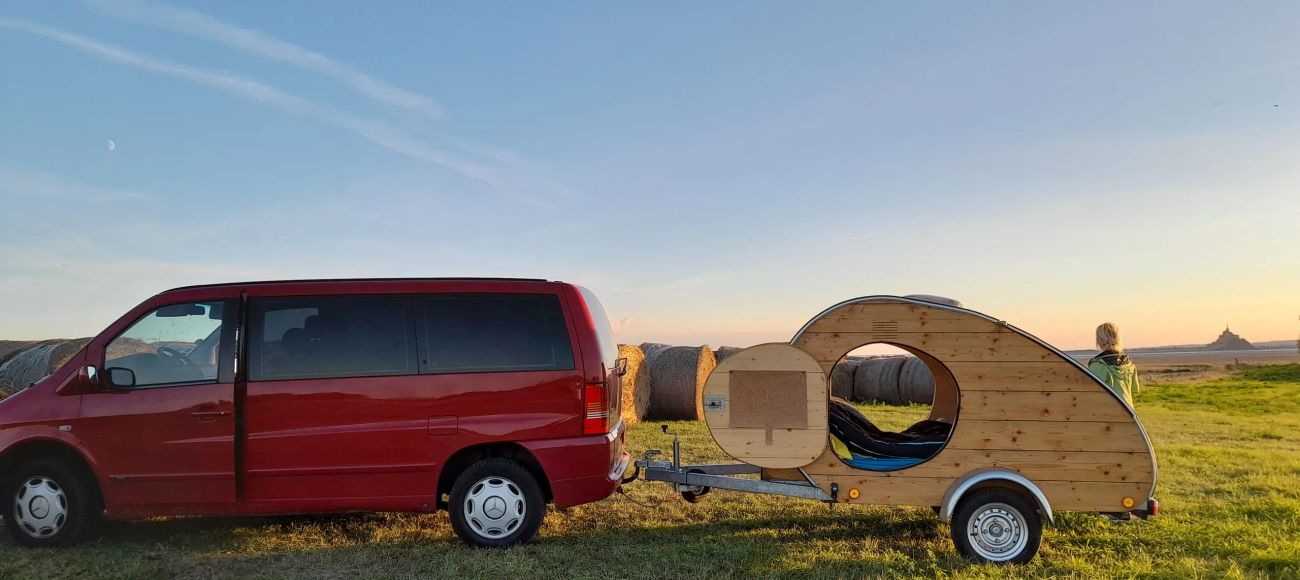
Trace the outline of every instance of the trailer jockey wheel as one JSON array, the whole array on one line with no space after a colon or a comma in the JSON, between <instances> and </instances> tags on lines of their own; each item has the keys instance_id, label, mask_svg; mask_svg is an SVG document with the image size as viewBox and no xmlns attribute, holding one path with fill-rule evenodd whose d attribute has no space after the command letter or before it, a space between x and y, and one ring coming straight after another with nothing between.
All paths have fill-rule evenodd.
<instances>
[{"instance_id":1,"label":"trailer jockey wheel","mask_svg":"<svg viewBox=\"0 0 1300 580\"><path fill-rule=\"evenodd\" d=\"M693 504L698 502L700 497L709 493L711 489L709 486L703 486L693 485L687 490L680 492L683 498L688 502ZM704 474L703 470L697 469L689 469L687 473L697 473Z\"/></svg>"}]
</instances>

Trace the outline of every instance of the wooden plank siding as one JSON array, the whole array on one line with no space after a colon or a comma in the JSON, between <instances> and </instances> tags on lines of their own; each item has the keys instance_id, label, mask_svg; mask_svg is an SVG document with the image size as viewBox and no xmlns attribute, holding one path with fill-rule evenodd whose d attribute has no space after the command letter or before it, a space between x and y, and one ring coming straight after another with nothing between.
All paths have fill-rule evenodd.
<instances>
[{"instance_id":1,"label":"wooden plank siding","mask_svg":"<svg viewBox=\"0 0 1300 580\"><path fill-rule=\"evenodd\" d=\"M1038 362L1059 360L1058 356L1035 342L1015 333L1007 331L995 333L950 333L938 332L916 333L899 333L889 340L880 340L872 333L815 332L803 334L794 345L812 355L820 363L828 362L832 365L849 352L865 344L884 342L923 351L946 363L951 361L974 362Z\"/></svg>"},{"instance_id":2,"label":"wooden plank siding","mask_svg":"<svg viewBox=\"0 0 1300 580\"><path fill-rule=\"evenodd\" d=\"M1117 422L1130 420L1128 412L1120 406L1112 404L1115 400L1111 394L1103 392L1027 392L974 391L961 394L958 420L1045 421L1072 421Z\"/></svg>"},{"instance_id":3,"label":"wooden plank siding","mask_svg":"<svg viewBox=\"0 0 1300 580\"><path fill-rule=\"evenodd\" d=\"M1080 374L1078 367L1065 360L1018 362L975 362L950 360L943 363L955 377L959 377L961 391L1014 391L1047 392L1066 391L1097 392L1097 384L1089 378Z\"/></svg>"},{"instance_id":4,"label":"wooden plank siding","mask_svg":"<svg viewBox=\"0 0 1300 580\"><path fill-rule=\"evenodd\" d=\"M862 504L940 506L945 494L954 481L952 477L897 477L893 478L863 477L858 473L816 477L819 486L829 493L831 484L838 484L841 502ZM1150 487L1148 483L1069 481L1034 481L1045 495L1054 510L1113 512L1127 511L1123 504L1124 497L1139 502L1144 501ZM849 500L848 491L856 487L861 493L858 500Z\"/></svg>"},{"instance_id":5,"label":"wooden plank siding","mask_svg":"<svg viewBox=\"0 0 1300 580\"><path fill-rule=\"evenodd\" d=\"M1006 327L984 319L962 313L907 303L874 302L846 306L822 316L807 327L804 333L876 333L887 335L891 333L957 332L974 332L983 333L996 332Z\"/></svg>"},{"instance_id":6,"label":"wooden plank siding","mask_svg":"<svg viewBox=\"0 0 1300 580\"><path fill-rule=\"evenodd\" d=\"M1080 481L1125 483L1149 481L1153 474L1151 463L1145 452L1109 452L1087 451L1080 452L977 450L946 448L934 457L916 466L897 471L872 473L873 477L890 478L949 477L953 474L988 467L999 467L1018 472L1034 481ZM833 455L824 455L813 465L805 468L807 472L834 475L839 473L839 459Z\"/></svg>"},{"instance_id":7,"label":"wooden plank siding","mask_svg":"<svg viewBox=\"0 0 1300 580\"><path fill-rule=\"evenodd\" d=\"M1156 476L1155 458L1138 424L1126 407L1081 367L1011 327L968 312L906 302L872 299L837 307L807 325L791 344L811 355L826 373L847 353L862 345L877 342L892 343L941 365L951 374L954 384L936 373L936 401L956 400L959 408L953 432L944 450L919 465L889 473L855 469L842 462L828 446L805 470L828 493L833 482L840 486L839 500L871 504L938 505L949 488L965 475L982 468L1003 468L1026 476L1043 491L1054 509L1122 512L1125 497L1144 503ZM798 470L764 470L764 478L799 478ZM862 495L856 500L848 499L848 489L857 487Z\"/></svg>"}]
</instances>

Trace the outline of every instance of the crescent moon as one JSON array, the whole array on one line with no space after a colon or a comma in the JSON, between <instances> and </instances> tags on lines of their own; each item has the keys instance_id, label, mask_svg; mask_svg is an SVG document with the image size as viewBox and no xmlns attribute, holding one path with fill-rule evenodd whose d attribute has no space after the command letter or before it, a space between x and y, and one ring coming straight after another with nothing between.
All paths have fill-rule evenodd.
<instances>
[{"instance_id":1,"label":"crescent moon","mask_svg":"<svg viewBox=\"0 0 1300 580\"><path fill-rule=\"evenodd\" d=\"M116 143L112 140L110 139L106 141L107 151L111 152L115 151L116 147Z\"/></svg>"}]
</instances>

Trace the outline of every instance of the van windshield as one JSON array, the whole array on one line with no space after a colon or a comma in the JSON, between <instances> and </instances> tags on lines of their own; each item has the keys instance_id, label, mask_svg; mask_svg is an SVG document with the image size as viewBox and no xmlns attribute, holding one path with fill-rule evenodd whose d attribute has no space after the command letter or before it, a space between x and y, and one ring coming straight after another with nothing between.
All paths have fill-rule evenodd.
<instances>
[{"instance_id":1,"label":"van windshield","mask_svg":"<svg viewBox=\"0 0 1300 580\"><path fill-rule=\"evenodd\" d=\"M614 338L612 328L607 315L601 303L594 293L582 286L576 286L583 298L591 315L601 352L601 358L606 368L612 370L618 357L618 350Z\"/></svg>"}]
</instances>

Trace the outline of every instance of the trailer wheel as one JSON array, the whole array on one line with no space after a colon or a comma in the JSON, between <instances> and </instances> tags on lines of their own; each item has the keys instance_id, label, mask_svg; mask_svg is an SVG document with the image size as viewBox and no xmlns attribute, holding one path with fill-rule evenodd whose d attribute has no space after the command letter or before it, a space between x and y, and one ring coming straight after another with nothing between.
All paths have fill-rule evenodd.
<instances>
[{"instance_id":1,"label":"trailer wheel","mask_svg":"<svg viewBox=\"0 0 1300 580\"><path fill-rule=\"evenodd\" d=\"M1041 543L1042 521L1034 502L1016 490L1005 488L986 488L973 491L960 501L951 524L952 539L957 550L964 558L975 561L999 564L1021 564L1029 562L1036 554Z\"/></svg>"},{"instance_id":2,"label":"trailer wheel","mask_svg":"<svg viewBox=\"0 0 1300 580\"><path fill-rule=\"evenodd\" d=\"M700 497L708 494L712 489L708 486L691 486L688 490L680 492L683 498L688 502L693 504L698 502ZM699 469L689 469L687 473L704 473L704 471Z\"/></svg>"}]
</instances>

